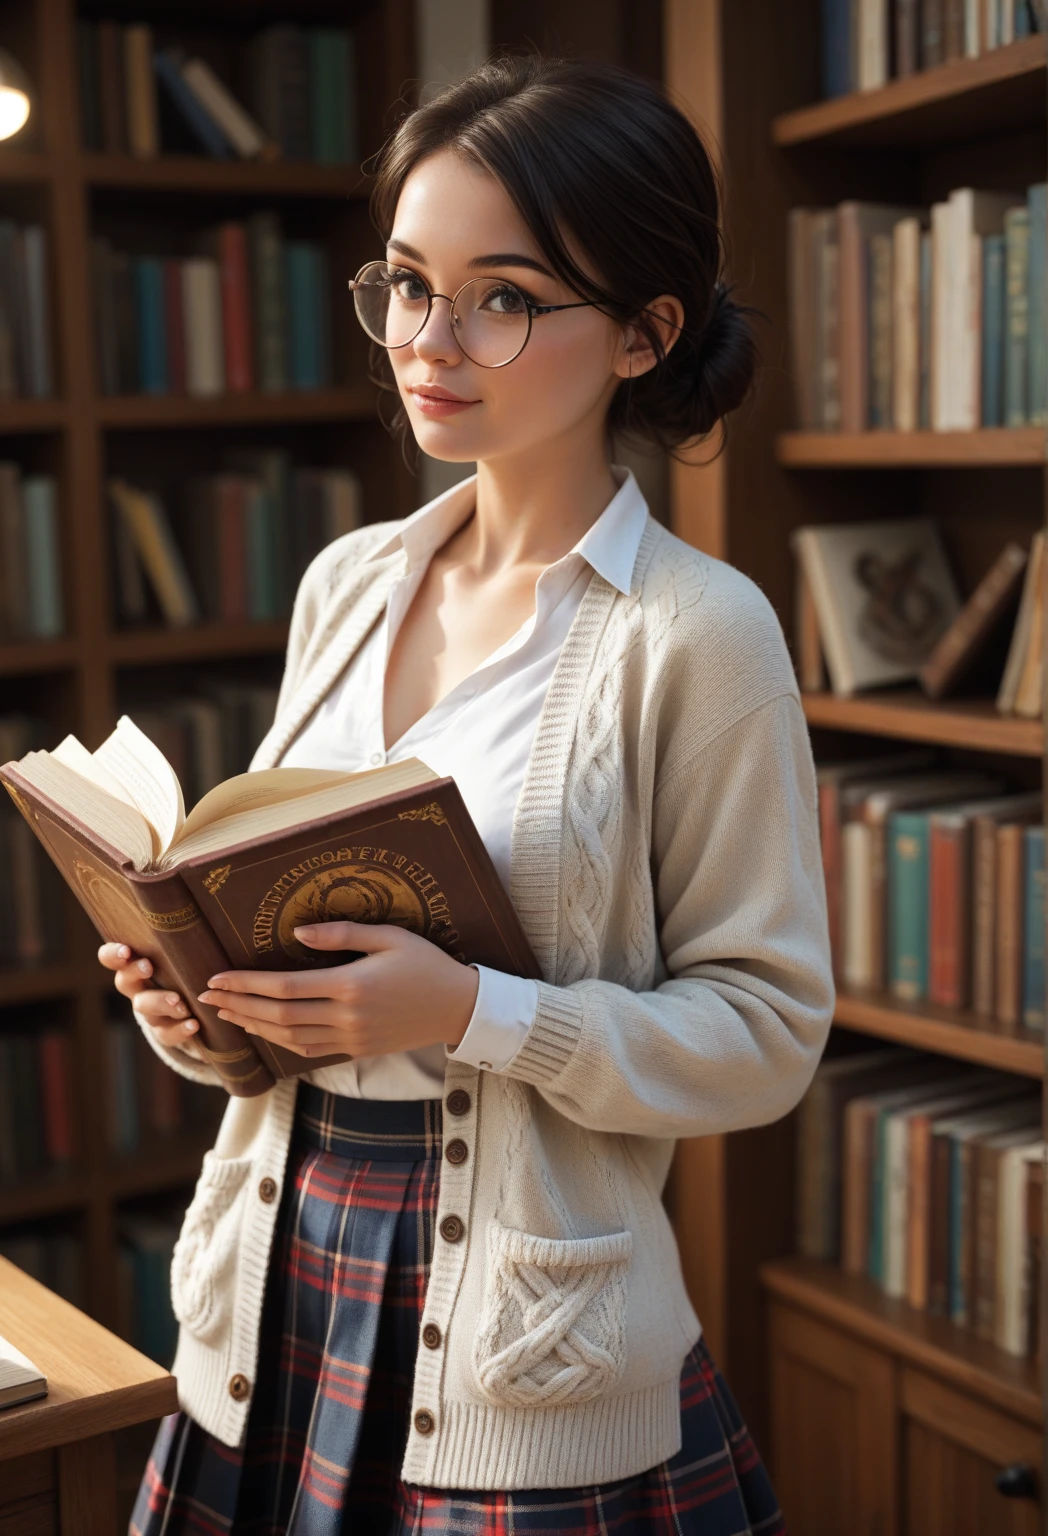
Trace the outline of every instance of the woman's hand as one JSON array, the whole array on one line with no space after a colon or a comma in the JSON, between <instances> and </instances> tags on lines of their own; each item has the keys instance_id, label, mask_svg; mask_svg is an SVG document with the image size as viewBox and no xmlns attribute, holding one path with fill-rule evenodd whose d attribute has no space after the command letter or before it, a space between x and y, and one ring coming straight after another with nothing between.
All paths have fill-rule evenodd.
<instances>
[{"instance_id":1,"label":"woman's hand","mask_svg":"<svg viewBox=\"0 0 1048 1536\"><path fill-rule=\"evenodd\" d=\"M342 1053L355 1057L377 1056L443 1043L453 1048L461 1042L473 1010L479 984L478 972L448 955L434 943L397 925L333 922L294 929L299 942L319 950L368 952L359 959L326 969L291 972L231 971L214 976L199 999L218 1009L222 1018L306 1057Z\"/></svg>"},{"instance_id":2,"label":"woman's hand","mask_svg":"<svg viewBox=\"0 0 1048 1536\"><path fill-rule=\"evenodd\" d=\"M152 963L147 959L134 956L129 946L116 943L105 943L98 949L98 958L104 967L114 972L114 983L118 992L132 1001L135 1008L149 1023L162 1044L170 1048L178 1047L197 1060L205 1059L192 1038L198 1029L197 1021L191 1016L182 999L175 993L156 989L149 984L153 973Z\"/></svg>"}]
</instances>

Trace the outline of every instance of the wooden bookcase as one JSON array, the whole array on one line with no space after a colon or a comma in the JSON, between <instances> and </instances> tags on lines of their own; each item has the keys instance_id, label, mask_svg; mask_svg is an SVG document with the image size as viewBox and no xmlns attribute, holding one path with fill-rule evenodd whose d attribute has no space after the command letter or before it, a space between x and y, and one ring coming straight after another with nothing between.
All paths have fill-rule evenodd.
<instances>
[{"instance_id":1,"label":"wooden bookcase","mask_svg":"<svg viewBox=\"0 0 1048 1536\"><path fill-rule=\"evenodd\" d=\"M70 729L92 748L110 731L127 697L162 696L227 666L249 680L276 681L286 639L286 623L263 623L133 631L114 627L104 480L108 473L135 474L137 468L218 468L220 451L230 444L287 446L299 462L350 466L361 476L367 519L402 517L416 505L414 483L377 413L377 392L367 379L366 352L344 281L378 250L359 170L303 162L242 163L179 154L151 160L82 151L77 83L76 20L110 17L181 35L203 54L241 45L250 33L278 20L352 26L356 38L358 129L362 160L379 147L415 86L413 7L409 0L302 0L298 3L186 0L75 4L75 0L20 0L0 13L0 41L23 63L38 93L29 144L0 148L0 212L42 222L48 231L56 398L0 401L1 454L55 475L59 484L63 573L68 635L48 642L0 645L0 713L23 709L45 718L55 741ZM104 397L98 392L88 244L94 229L125 231L137 249L182 249L164 239L267 206L278 207L290 226L324 241L331 262L334 386L320 391L214 397ZM190 1191L212 1133L170 1137L164 1151L116 1158L107 1150L103 1111L103 1031L110 985L94 957L95 933L70 901L67 948L62 963L33 970L0 972L0 1030L11 1008L45 1003L72 1027L81 1158L71 1174L0 1187L0 1231L36 1219L67 1219L83 1238L88 1311L110 1327L116 1323L116 1215L121 1204Z\"/></svg>"},{"instance_id":2,"label":"wooden bookcase","mask_svg":"<svg viewBox=\"0 0 1048 1536\"><path fill-rule=\"evenodd\" d=\"M668 0L664 11L666 82L672 96L714 140L724 180L731 270L745 299L763 311L760 391L715 463L672 468L672 526L682 537L747 571L771 598L792 641L794 568L788 535L796 525L925 512L935 517L966 596L1009 537L1026 543L1045 517L1045 434L1039 427L1010 431L825 434L793 431L786 277L786 217L792 205L831 206L848 197L929 204L957 185L1022 189L1046 175L1046 39L1042 36L843 99L819 103L819 4L814 0L769 7L758 0ZM768 1459L791 1531L808 1536L851 1530L963 1533L1044 1531L1048 1500L1003 1498L993 1478L1004 1467L1029 1464L1043 1477L1044 1383L1034 1362L1011 1358L937 1317L925 1315L834 1269L793 1256L795 1115L771 1127L680 1144L668 1193L691 1290L712 1347ZM842 758L880 738L936 744L947 760L995 764L1025 788L1042 784L1042 722L998 716L991 700L926 701L915 689L844 698L804 695L816 756ZM833 1030L882 1038L1044 1080L1044 1041L988 1034L969 1014L841 992Z\"/></svg>"}]
</instances>

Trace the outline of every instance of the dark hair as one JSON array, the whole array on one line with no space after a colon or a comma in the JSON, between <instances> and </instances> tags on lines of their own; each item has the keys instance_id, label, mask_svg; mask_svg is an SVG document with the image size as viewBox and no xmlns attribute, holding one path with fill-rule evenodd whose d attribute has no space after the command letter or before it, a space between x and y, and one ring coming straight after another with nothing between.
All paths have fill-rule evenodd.
<instances>
[{"instance_id":1,"label":"dark hair","mask_svg":"<svg viewBox=\"0 0 1048 1536\"><path fill-rule=\"evenodd\" d=\"M753 380L757 348L746 316L755 312L735 302L722 274L724 254L716 173L700 136L688 119L648 82L618 66L528 53L500 53L405 116L377 155L370 217L384 241L391 234L398 198L408 175L426 156L451 147L493 175L511 197L555 273L573 290L619 322L632 322L649 339L658 360L648 372L620 384L606 418L609 438L621 433L672 451L707 434L745 399ZM680 298L684 313L682 329L668 354L645 305L665 292ZM600 274L594 282L572 260L562 238L566 231ZM385 349L372 347L373 380L389 390L391 374ZM407 418L401 406L391 427L404 432Z\"/></svg>"}]
</instances>

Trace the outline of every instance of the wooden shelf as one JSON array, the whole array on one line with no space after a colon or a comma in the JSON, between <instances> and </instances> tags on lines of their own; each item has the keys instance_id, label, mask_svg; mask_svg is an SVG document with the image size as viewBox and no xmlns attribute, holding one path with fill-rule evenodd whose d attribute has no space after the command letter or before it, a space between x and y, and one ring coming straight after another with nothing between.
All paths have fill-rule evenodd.
<instances>
[{"instance_id":1,"label":"wooden shelf","mask_svg":"<svg viewBox=\"0 0 1048 1536\"><path fill-rule=\"evenodd\" d=\"M341 199L365 196L365 179L354 165L332 166L306 161L261 161L217 160L204 156L161 155L147 160L119 154L87 153L81 159L82 177L91 186L152 190L305 197Z\"/></svg>"},{"instance_id":2,"label":"wooden shelf","mask_svg":"<svg viewBox=\"0 0 1048 1536\"><path fill-rule=\"evenodd\" d=\"M105 1175L109 1197L115 1201L153 1192L161 1192L195 1180L200 1171L205 1151L214 1145L215 1133L212 1129L205 1137L183 1131L180 1137L173 1138L170 1146L152 1146L141 1149L113 1163Z\"/></svg>"},{"instance_id":3,"label":"wooden shelf","mask_svg":"<svg viewBox=\"0 0 1048 1536\"><path fill-rule=\"evenodd\" d=\"M59 398L51 399L36 399L11 398L0 400L0 433L46 432L62 429L68 423L68 407L65 401Z\"/></svg>"},{"instance_id":4,"label":"wooden shelf","mask_svg":"<svg viewBox=\"0 0 1048 1536\"><path fill-rule=\"evenodd\" d=\"M369 420L375 417L375 390L369 385L335 387L318 391L306 390L267 394L255 392L204 397L174 396L118 396L97 398L95 410L98 423L105 428L174 428L337 420Z\"/></svg>"},{"instance_id":5,"label":"wooden shelf","mask_svg":"<svg viewBox=\"0 0 1048 1536\"><path fill-rule=\"evenodd\" d=\"M77 993L90 979L84 969L73 965L55 963L34 968L0 970L0 1008L62 997ZM96 967L101 975L101 967Z\"/></svg>"},{"instance_id":6,"label":"wooden shelf","mask_svg":"<svg viewBox=\"0 0 1048 1536\"><path fill-rule=\"evenodd\" d=\"M11 183L47 183L53 175L54 169L53 158L48 154L12 148L0 149L0 184Z\"/></svg>"},{"instance_id":7,"label":"wooden shelf","mask_svg":"<svg viewBox=\"0 0 1048 1536\"><path fill-rule=\"evenodd\" d=\"M765 1287L782 1300L797 1305L879 1347L952 1382L982 1401L989 1401L1038 1427L1043 1421L1037 1365L1032 1361L1013 1357L944 1318L916 1310L903 1301L888 1297L872 1281L847 1275L833 1266L797 1257L764 1263L760 1274Z\"/></svg>"},{"instance_id":8,"label":"wooden shelf","mask_svg":"<svg viewBox=\"0 0 1048 1536\"><path fill-rule=\"evenodd\" d=\"M772 130L774 144L782 147L826 143L836 146L910 146L971 141L1020 127L1044 125L1046 44L1044 36L1035 36L989 52L975 59L960 59L865 92L857 92L786 113L774 119Z\"/></svg>"},{"instance_id":9,"label":"wooden shelf","mask_svg":"<svg viewBox=\"0 0 1048 1536\"><path fill-rule=\"evenodd\" d=\"M1013 754L1017 756L1040 757L1043 749L1042 721L998 714L992 700L954 700L938 703L928 700L918 689L873 692L850 698L839 698L829 693L802 693L803 708L810 726L858 733L882 735L931 744Z\"/></svg>"},{"instance_id":10,"label":"wooden shelf","mask_svg":"<svg viewBox=\"0 0 1048 1536\"><path fill-rule=\"evenodd\" d=\"M1044 467L1046 460L1046 435L1042 427L980 429L972 432L920 432L869 431L857 433L825 433L794 431L778 434L775 455L782 466L801 468L834 468L867 467L882 468L980 466Z\"/></svg>"},{"instance_id":11,"label":"wooden shelf","mask_svg":"<svg viewBox=\"0 0 1048 1536\"><path fill-rule=\"evenodd\" d=\"M28 641L0 644L0 676L13 676L65 670L75 666L78 658L77 642L73 639L64 638L44 641Z\"/></svg>"},{"instance_id":12,"label":"wooden shelf","mask_svg":"<svg viewBox=\"0 0 1048 1536\"><path fill-rule=\"evenodd\" d=\"M838 990L834 1018L835 1025L917 1048L1034 1078L1044 1077L1044 1042L1033 1032L1024 1030L1014 1035L997 1034L981 1016L965 1011L944 1008L928 1002L907 1005L883 994Z\"/></svg>"},{"instance_id":13,"label":"wooden shelf","mask_svg":"<svg viewBox=\"0 0 1048 1536\"><path fill-rule=\"evenodd\" d=\"M176 628L153 628L115 633L108 639L108 653L114 665L129 666L154 663L176 663L181 661L282 652L287 642L288 625L285 621L235 624L206 624Z\"/></svg>"},{"instance_id":14,"label":"wooden shelf","mask_svg":"<svg viewBox=\"0 0 1048 1536\"><path fill-rule=\"evenodd\" d=\"M49 1216L81 1209L89 1203L88 1179L85 1172L81 1171L76 1174L65 1173L43 1174L17 1184L0 1186L0 1225L6 1225L43 1216Z\"/></svg>"}]
</instances>

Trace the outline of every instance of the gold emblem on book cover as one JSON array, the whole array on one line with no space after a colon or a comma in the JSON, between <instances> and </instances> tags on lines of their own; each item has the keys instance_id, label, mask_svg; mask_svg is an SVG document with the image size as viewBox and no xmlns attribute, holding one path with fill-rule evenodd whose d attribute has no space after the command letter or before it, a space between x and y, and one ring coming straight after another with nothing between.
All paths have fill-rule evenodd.
<instances>
[{"instance_id":1,"label":"gold emblem on book cover","mask_svg":"<svg viewBox=\"0 0 1048 1536\"><path fill-rule=\"evenodd\" d=\"M317 872L290 893L279 914L276 926L278 943L285 953L313 963L332 964L331 952L319 952L299 943L294 934L295 926L342 921L395 924L422 935L427 935L430 925L427 904L423 896L410 882L395 870L361 861L342 864Z\"/></svg>"},{"instance_id":2,"label":"gold emblem on book cover","mask_svg":"<svg viewBox=\"0 0 1048 1536\"><path fill-rule=\"evenodd\" d=\"M29 804L17 789L5 780L4 786L16 807L27 822L36 819Z\"/></svg>"},{"instance_id":3,"label":"gold emblem on book cover","mask_svg":"<svg viewBox=\"0 0 1048 1536\"><path fill-rule=\"evenodd\" d=\"M445 813L438 802L430 802L423 806L398 812L398 818L402 820L430 820L440 827L446 823Z\"/></svg>"},{"instance_id":4,"label":"gold emblem on book cover","mask_svg":"<svg viewBox=\"0 0 1048 1536\"><path fill-rule=\"evenodd\" d=\"M215 896L229 877L232 869L231 863L224 866L218 867L210 871L203 881L204 886L209 895Z\"/></svg>"}]
</instances>

